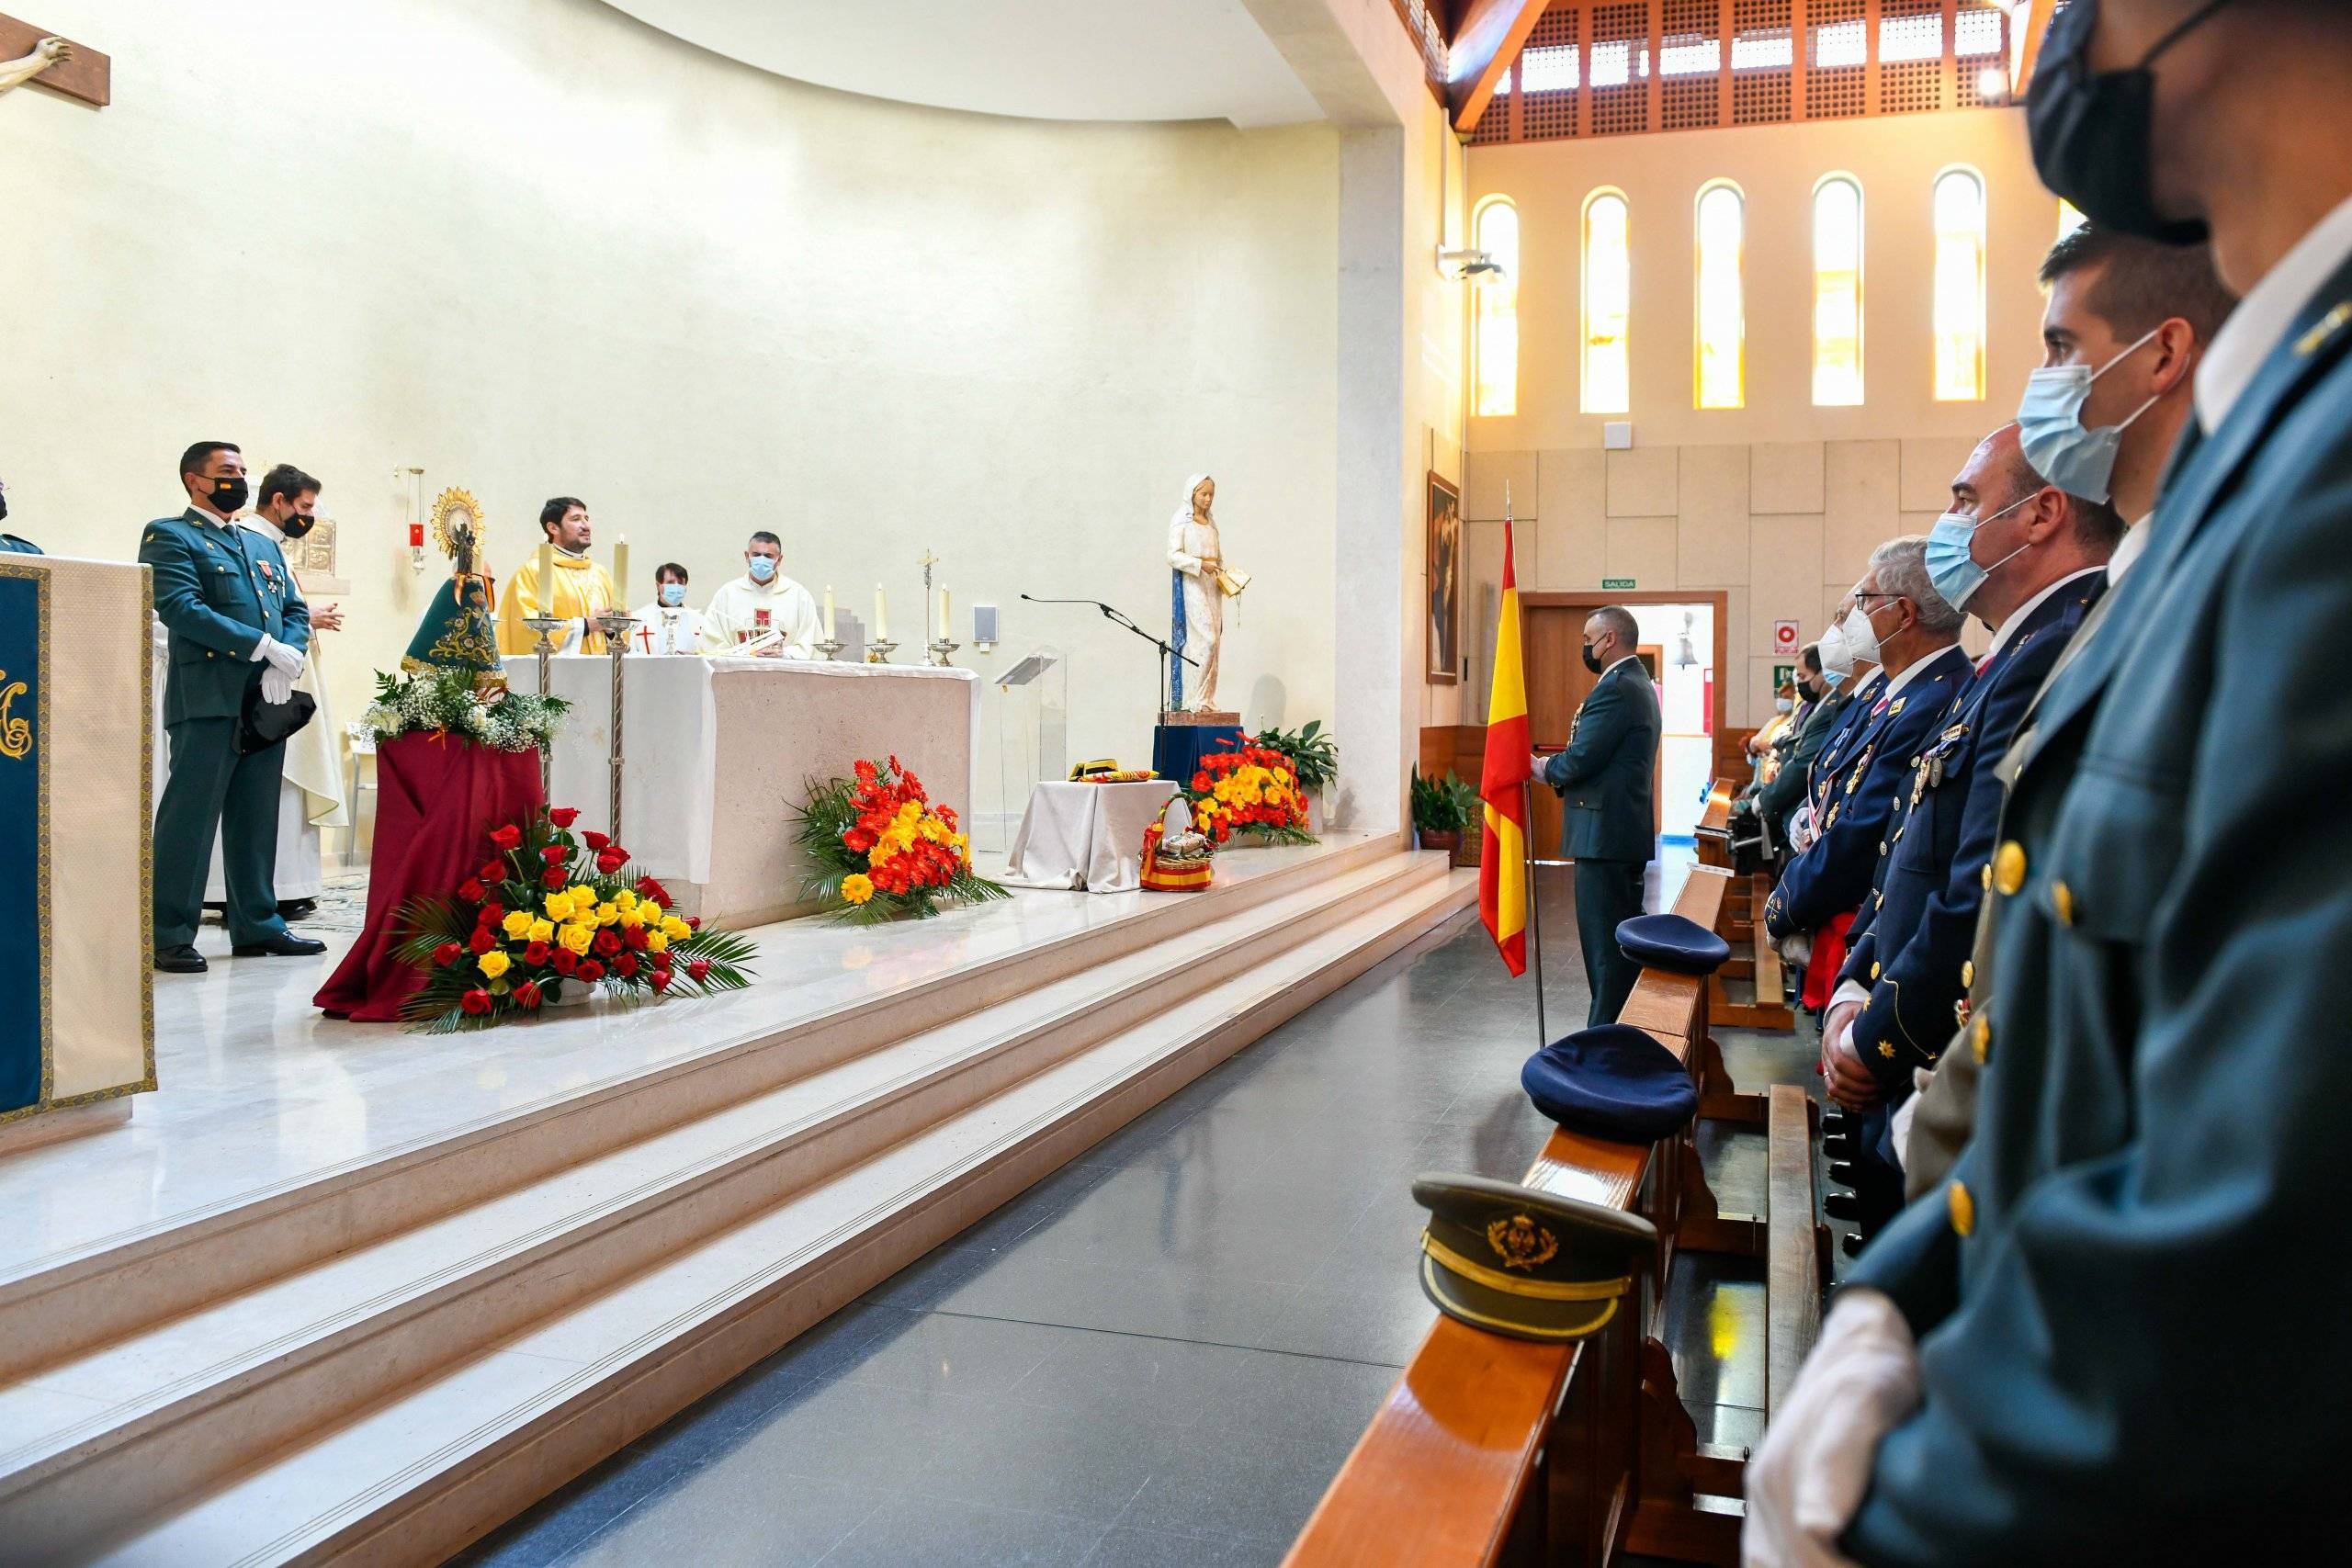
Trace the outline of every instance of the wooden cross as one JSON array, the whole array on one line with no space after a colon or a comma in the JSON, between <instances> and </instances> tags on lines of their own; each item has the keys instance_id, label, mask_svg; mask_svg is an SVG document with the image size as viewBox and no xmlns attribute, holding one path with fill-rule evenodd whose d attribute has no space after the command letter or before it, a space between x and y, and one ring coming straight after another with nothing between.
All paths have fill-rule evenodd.
<instances>
[{"instance_id":1,"label":"wooden cross","mask_svg":"<svg viewBox=\"0 0 2352 1568\"><path fill-rule=\"evenodd\" d=\"M29 80L28 85L49 88L60 94L102 107L110 102L110 57L73 39L64 40L73 45L73 53ZM0 13L0 61L13 61L30 54L43 39L61 36Z\"/></svg>"}]
</instances>

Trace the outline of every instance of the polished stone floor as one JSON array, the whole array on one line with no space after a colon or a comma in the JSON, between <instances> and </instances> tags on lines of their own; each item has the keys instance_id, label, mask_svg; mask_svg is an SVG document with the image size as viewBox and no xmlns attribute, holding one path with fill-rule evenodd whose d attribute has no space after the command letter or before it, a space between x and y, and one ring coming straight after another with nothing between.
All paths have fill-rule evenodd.
<instances>
[{"instance_id":1,"label":"polished stone floor","mask_svg":"<svg viewBox=\"0 0 2352 1568\"><path fill-rule=\"evenodd\" d=\"M1474 918L1337 992L730 1384L480 1543L460 1561L499 1567L641 1564L1275 1564L1426 1330L1432 1313L1414 1283L1412 1176L1431 1169L1517 1174L1550 1130L1518 1089L1517 1069L1536 1041L1531 986L1510 980ZM1745 1443L1760 1428L1763 1362L1761 1272L1690 1258L1678 1269L1667 1325L1681 1383L1704 1439ZM1586 1002L1566 869L1544 875L1549 1011L1555 1034L1581 1022ZM1710 1139L1710 1168L1726 1209L1762 1209L1763 1140L1741 1133ZM1788 1037L1720 1035L1739 1082L1799 1081L1811 1050ZM1662 870L1669 891L1682 877L1687 851Z\"/></svg>"}]
</instances>

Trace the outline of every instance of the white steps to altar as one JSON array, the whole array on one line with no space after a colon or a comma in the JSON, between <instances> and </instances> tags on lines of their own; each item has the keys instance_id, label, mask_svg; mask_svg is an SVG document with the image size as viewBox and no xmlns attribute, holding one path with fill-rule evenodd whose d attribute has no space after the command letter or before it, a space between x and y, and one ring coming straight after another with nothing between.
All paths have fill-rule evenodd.
<instances>
[{"instance_id":1,"label":"white steps to altar","mask_svg":"<svg viewBox=\"0 0 2352 1568\"><path fill-rule=\"evenodd\" d=\"M203 1299L23 1367L0 1390L0 1540L23 1559L152 1562L434 1562L707 1393L1290 1016L1468 906L1473 879L1382 838L1228 892L1147 901L1147 914L733 1045L536 1112L496 1138L452 1139L453 1180L411 1152L368 1180L363 1204L336 1190L276 1199L241 1226L208 1217ZM103 1256L68 1264L51 1302L100 1299L110 1274ZM193 1250L153 1236L111 1260L135 1278ZM42 1296L20 1280L0 1302L0 1344L34 1319ZM331 1227L358 1215L336 1248L283 1265Z\"/></svg>"}]
</instances>

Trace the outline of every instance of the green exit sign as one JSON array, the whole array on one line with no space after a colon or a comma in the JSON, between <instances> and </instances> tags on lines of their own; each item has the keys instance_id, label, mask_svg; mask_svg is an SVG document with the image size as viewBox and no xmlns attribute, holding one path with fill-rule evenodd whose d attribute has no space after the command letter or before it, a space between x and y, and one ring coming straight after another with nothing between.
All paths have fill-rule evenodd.
<instances>
[{"instance_id":1,"label":"green exit sign","mask_svg":"<svg viewBox=\"0 0 2352 1568\"><path fill-rule=\"evenodd\" d=\"M1604 578L1600 587L1605 591L1628 591L1636 589L1635 580L1631 578Z\"/></svg>"}]
</instances>

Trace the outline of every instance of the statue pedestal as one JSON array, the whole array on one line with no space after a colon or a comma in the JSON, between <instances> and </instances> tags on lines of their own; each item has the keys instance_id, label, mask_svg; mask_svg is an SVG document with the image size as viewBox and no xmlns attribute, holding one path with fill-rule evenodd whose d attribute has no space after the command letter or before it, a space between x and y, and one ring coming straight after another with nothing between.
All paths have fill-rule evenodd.
<instances>
[{"instance_id":1,"label":"statue pedestal","mask_svg":"<svg viewBox=\"0 0 2352 1568\"><path fill-rule=\"evenodd\" d=\"M1237 749L1247 742L1237 715L1222 713L1179 713L1163 715L1154 737L1153 768L1161 777L1176 781L1180 786L1188 786L1204 756Z\"/></svg>"},{"instance_id":2,"label":"statue pedestal","mask_svg":"<svg viewBox=\"0 0 2352 1568\"><path fill-rule=\"evenodd\" d=\"M1159 717L1161 728L1204 727L1208 728L1238 728L1240 718L1238 712L1214 710L1178 710L1162 712Z\"/></svg>"}]
</instances>

